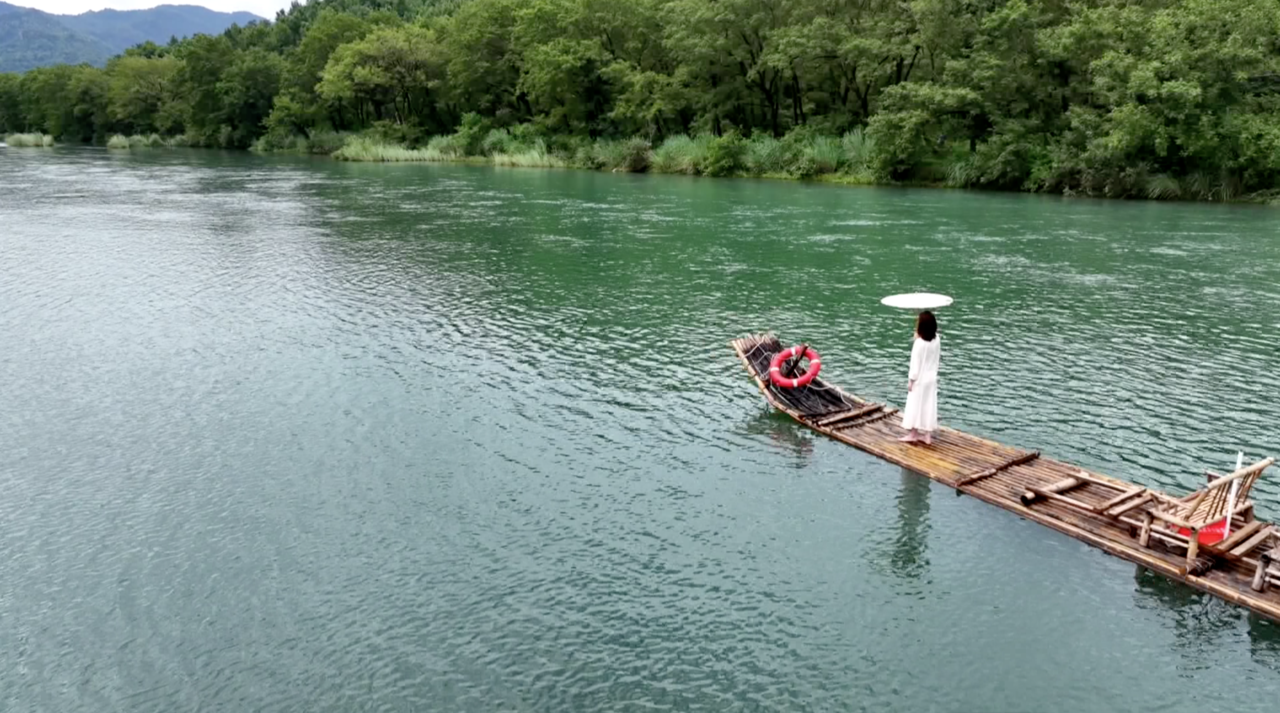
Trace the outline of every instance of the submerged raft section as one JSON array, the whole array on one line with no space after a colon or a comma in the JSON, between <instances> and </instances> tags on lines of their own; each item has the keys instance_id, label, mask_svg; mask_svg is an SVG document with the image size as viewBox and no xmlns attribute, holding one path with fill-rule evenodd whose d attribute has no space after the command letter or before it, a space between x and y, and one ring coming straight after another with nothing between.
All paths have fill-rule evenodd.
<instances>
[{"instance_id":1,"label":"submerged raft section","mask_svg":"<svg viewBox=\"0 0 1280 713\"><path fill-rule=\"evenodd\" d=\"M1227 497L1228 487L1210 487L1179 498L1023 450L943 427L929 446L898 442L903 433L896 407L864 400L818 378L801 389L774 388L767 377L771 358L784 348L777 338L767 333L734 340L731 344L771 405L818 432L1080 540L1122 558L1280 622L1280 532L1271 524L1254 519L1251 501ZM1232 512L1234 528L1225 541L1202 546L1203 538L1178 536L1178 526L1158 519L1163 515L1189 526L1210 507ZM1272 461L1267 460L1222 479L1251 484Z\"/></svg>"}]
</instances>

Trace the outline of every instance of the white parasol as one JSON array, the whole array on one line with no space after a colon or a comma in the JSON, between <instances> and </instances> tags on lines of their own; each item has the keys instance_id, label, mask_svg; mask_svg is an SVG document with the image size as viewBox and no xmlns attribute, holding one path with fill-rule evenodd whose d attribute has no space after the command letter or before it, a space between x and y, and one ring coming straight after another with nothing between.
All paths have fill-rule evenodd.
<instances>
[{"instance_id":1,"label":"white parasol","mask_svg":"<svg viewBox=\"0 0 1280 713\"><path fill-rule=\"evenodd\" d=\"M934 293L905 293L886 297L881 300L881 304L891 307L914 310L925 310L934 309L951 305L953 301L951 297Z\"/></svg>"}]
</instances>

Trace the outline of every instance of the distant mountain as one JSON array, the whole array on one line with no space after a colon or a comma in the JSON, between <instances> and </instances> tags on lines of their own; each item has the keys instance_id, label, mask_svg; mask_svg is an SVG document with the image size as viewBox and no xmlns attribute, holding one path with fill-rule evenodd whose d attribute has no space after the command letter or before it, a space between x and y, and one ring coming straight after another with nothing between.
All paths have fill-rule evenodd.
<instances>
[{"instance_id":1,"label":"distant mountain","mask_svg":"<svg viewBox=\"0 0 1280 713\"><path fill-rule=\"evenodd\" d=\"M62 23L57 16L0 2L0 72L20 71L44 65L87 62L99 65L112 55L112 51L101 41L77 32Z\"/></svg>"},{"instance_id":2,"label":"distant mountain","mask_svg":"<svg viewBox=\"0 0 1280 713\"><path fill-rule=\"evenodd\" d=\"M161 5L151 9L130 11L108 10L88 12L78 15L60 17L63 23L72 29L99 40L117 54L132 46L149 40L162 45L174 36L181 38L197 34L217 35L233 24L243 25L264 19L247 12L223 13L192 5Z\"/></svg>"},{"instance_id":3,"label":"distant mountain","mask_svg":"<svg viewBox=\"0 0 1280 713\"><path fill-rule=\"evenodd\" d=\"M233 24L243 24L264 19L247 12L224 13L193 5L162 5L151 9L126 11L106 10L73 15L57 15L0 2L0 72L20 72L37 67L63 63L71 64L86 63L101 65L109 58L136 44L150 40L159 44L167 43L171 37L183 37L195 34L219 34Z\"/></svg>"}]
</instances>

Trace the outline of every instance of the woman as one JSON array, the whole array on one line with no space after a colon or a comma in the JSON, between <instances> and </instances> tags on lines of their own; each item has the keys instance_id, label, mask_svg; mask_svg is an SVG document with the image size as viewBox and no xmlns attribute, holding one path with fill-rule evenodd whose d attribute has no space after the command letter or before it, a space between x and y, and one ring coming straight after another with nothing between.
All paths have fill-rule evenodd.
<instances>
[{"instance_id":1,"label":"woman","mask_svg":"<svg viewBox=\"0 0 1280 713\"><path fill-rule=\"evenodd\" d=\"M932 439L931 432L937 429L937 381L940 356L940 338L937 334L937 323L933 314L927 310L918 315L910 365L907 402L903 413L902 426L908 430L907 434L898 440L905 442L923 442L930 445Z\"/></svg>"}]
</instances>

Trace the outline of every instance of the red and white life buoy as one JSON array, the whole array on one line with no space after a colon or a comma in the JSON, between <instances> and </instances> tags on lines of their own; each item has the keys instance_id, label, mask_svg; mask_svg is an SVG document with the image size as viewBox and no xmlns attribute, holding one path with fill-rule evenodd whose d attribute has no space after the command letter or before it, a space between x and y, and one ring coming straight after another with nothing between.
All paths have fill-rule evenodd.
<instances>
[{"instance_id":1,"label":"red and white life buoy","mask_svg":"<svg viewBox=\"0 0 1280 713\"><path fill-rule=\"evenodd\" d=\"M818 374L821 368L820 356L811 348L798 345L784 350L774 356L770 364L770 380L773 385L784 388L798 388L808 385ZM809 367L806 372L795 378L790 378L782 376L781 370L784 363L800 354L803 348L803 356L809 360Z\"/></svg>"}]
</instances>

